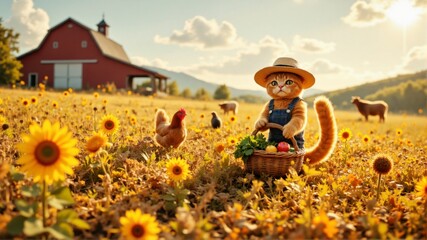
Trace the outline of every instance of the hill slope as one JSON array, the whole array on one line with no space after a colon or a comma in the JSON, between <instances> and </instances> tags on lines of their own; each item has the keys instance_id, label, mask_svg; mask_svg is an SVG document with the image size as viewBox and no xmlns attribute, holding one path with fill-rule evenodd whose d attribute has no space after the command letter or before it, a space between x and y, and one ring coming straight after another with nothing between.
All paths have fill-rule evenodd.
<instances>
[{"instance_id":1,"label":"hill slope","mask_svg":"<svg viewBox=\"0 0 427 240\"><path fill-rule=\"evenodd\" d=\"M426 107L427 99L427 90L425 90L427 85L427 70L422 71L411 74L399 75L395 77L381 80L360 85L321 94L329 98L333 103L336 109L349 110L355 109L355 106L351 102L352 96L358 96L371 100L383 100L388 102L390 111L395 112L417 112L419 108L423 109ZM310 106L317 95L313 95L306 99L309 103Z\"/></svg>"}]
</instances>

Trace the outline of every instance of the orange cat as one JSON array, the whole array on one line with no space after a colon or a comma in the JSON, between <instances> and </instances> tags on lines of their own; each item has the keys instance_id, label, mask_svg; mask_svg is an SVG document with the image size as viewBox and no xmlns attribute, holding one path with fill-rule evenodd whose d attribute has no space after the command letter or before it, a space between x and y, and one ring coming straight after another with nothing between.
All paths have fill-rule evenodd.
<instances>
[{"instance_id":1,"label":"orange cat","mask_svg":"<svg viewBox=\"0 0 427 240\"><path fill-rule=\"evenodd\" d=\"M297 67L297 60L290 58L278 58L272 66L264 68L258 71L255 75L255 81L261 86L266 88L267 92L273 99L266 103L258 119L255 124L255 128L263 131L267 130L265 125L269 122L277 123L283 126L283 130L275 129L270 129L268 140L277 143L283 141L287 142L292 145L290 138L294 137L300 149L304 149L304 130L307 120L307 105L301 98L304 89L311 87L315 81L314 76L310 73ZM316 145L306 151L305 160L311 164L315 164L327 160L334 148L337 140L337 128L332 105L328 99L324 96L316 98L314 103L320 127L320 137Z\"/></svg>"}]
</instances>

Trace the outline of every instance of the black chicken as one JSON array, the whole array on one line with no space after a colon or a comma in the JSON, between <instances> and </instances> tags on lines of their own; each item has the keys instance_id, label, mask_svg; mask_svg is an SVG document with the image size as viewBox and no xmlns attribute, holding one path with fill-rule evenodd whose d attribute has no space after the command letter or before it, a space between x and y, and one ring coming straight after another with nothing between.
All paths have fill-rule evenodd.
<instances>
[{"instance_id":1,"label":"black chicken","mask_svg":"<svg viewBox=\"0 0 427 240\"><path fill-rule=\"evenodd\" d=\"M218 117L216 112L214 111L213 110L212 115L211 124L214 129L220 128L222 123L221 119Z\"/></svg>"}]
</instances>

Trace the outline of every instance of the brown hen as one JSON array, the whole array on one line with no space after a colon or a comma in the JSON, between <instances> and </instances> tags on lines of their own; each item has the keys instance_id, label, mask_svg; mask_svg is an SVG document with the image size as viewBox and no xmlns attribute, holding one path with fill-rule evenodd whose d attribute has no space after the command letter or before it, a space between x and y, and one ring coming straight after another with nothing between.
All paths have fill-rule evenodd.
<instances>
[{"instance_id":1,"label":"brown hen","mask_svg":"<svg viewBox=\"0 0 427 240\"><path fill-rule=\"evenodd\" d=\"M177 148L184 142L187 136L187 131L184 120L186 113L185 109L182 108L174 114L170 123L167 113L162 109L160 109L156 112L155 121L156 132L155 139L158 144L166 148L171 148L169 147Z\"/></svg>"}]
</instances>

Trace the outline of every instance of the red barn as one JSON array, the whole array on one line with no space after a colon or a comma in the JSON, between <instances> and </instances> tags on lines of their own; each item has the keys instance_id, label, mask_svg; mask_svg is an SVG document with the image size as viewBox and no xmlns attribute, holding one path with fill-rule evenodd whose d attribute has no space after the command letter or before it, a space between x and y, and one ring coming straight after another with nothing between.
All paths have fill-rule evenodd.
<instances>
[{"instance_id":1,"label":"red barn","mask_svg":"<svg viewBox=\"0 0 427 240\"><path fill-rule=\"evenodd\" d=\"M85 89L93 89L100 85L104 85L108 83L114 83L117 88L131 89L135 77L142 77L151 79L153 88L153 92L162 91L166 93L167 77L158 73L135 65L131 63L129 58L121 45L108 38L108 30L109 26L103 19L98 25L98 31L93 30L85 26L71 18L68 19L51 28L38 47L18 57L23 65L22 71L24 79L27 83L29 87L35 87L40 83L44 82L50 87L57 89L65 89L72 88L76 90Z\"/></svg>"}]
</instances>

